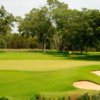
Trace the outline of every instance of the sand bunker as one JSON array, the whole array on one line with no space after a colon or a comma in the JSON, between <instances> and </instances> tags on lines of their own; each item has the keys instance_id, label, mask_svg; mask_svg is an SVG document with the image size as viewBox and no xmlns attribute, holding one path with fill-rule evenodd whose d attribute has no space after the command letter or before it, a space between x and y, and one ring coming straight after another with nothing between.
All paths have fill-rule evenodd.
<instances>
[{"instance_id":1,"label":"sand bunker","mask_svg":"<svg viewBox=\"0 0 100 100\"><path fill-rule=\"evenodd\" d=\"M73 86L78 88L82 89L95 90L100 90L100 85L97 84L92 82L86 81L79 81L81 82L77 82L73 83Z\"/></svg>"},{"instance_id":2,"label":"sand bunker","mask_svg":"<svg viewBox=\"0 0 100 100\"><path fill-rule=\"evenodd\" d=\"M100 71L92 71L92 73L97 75L100 76Z\"/></svg>"}]
</instances>

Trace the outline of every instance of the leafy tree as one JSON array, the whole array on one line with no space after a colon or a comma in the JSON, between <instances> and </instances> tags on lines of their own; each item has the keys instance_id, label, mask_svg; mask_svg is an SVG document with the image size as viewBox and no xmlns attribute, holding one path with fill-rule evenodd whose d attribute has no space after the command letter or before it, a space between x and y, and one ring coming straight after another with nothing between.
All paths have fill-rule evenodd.
<instances>
[{"instance_id":1,"label":"leafy tree","mask_svg":"<svg viewBox=\"0 0 100 100\"><path fill-rule=\"evenodd\" d=\"M54 28L53 28L52 24L48 15L48 9L45 7L44 7L40 9L32 9L30 13L31 14L27 14L26 17L20 25L19 27L19 31L21 31L22 35L27 36L33 36L37 38L40 45L44 53L45 51L47 41L50 41L51 37L52 37Z\"/></svg>"},{"instance_id":2,"label":"leafy tree","mask_svg":"<svg viewBox=\"0 0 100 100\"><path fill-rule=\"evenodd\" d=\"M22 18L19 16L14 17L13 15L7 12L3 6L0 7L0 47L3 48L7 47L8 48L35 48L42 49L43 52L45 52L45 49L56 49L62 51L80 51L81 53L84 51L92 50L92 48L96 50L100 51L100 11L95 9L89 9L83 8L81 11L77 10L73 10L68 8L68 5L63 2L61 2L57 0L47 0L47 5L38 9L34 8L28 13L30 14L26 14L25 18ZM7 34L12 32L12 27L13 27L15 23L14 24L15 20L18 26L19 32L19 34Z\"/></svg>"},{"instance_id":3,"label":"leafy tree","mask_svg":"<svg viewBox=\"0 0 100 100\"><path fill-rule=\"evenodd\" d=\"M0 39L0 48L2 49L7 47L7 44L5 40L1 38Z\"/></svg>"},{"instance_id":4,"label":"leafy tree","mask_svg":"<svg viewBox=\"0 0 100 100\"><path fill-rule=\"evenodd\" d=\"M62 2L60 2L57 0L48 0L47 3L48 3L48 7L50 15L52 22L54 25L56 29L55 33L53 38L55 46L54 48L59 49L62 42L62 37L64 33L62 32L66 32L62 30L67 30L65 28L67 24L66 16L67 14L68 9L68 5Z\"/></svg>"},{"instance_id":5,"label":"leafy tree","mask_svg":"<svg viewBox=\"0 0 100 100\"><path fill-rule=\"evenodd\" d=\"M3 34L4 35L11 32L13 24L14 18L14 16L6 11L4 7L5 6L1 6L0 9L0 34Z\"/></svg>"},{"instance_id":6,"label":"leafy tree","mask_svg":"<svg viewBox=\"0 0 100 100\"><path fill-rule=\"evenodd\" d=\"M97 10L93 10L83 9L80 13L80 15L77 22L78 23L78 27L77 30L78 34L77 37L80 37L76 39L80 41L77 41L80 43L79 47L81 51L82 54L82 51L90 47L91 48L95 47L97 44L98 39L99 41L97 33L98 34L97 32L96 34L96 30L97 28L95 20L97 15L96 15L98 11ZM79 20L79 24L78 22Z\"/></svg>"}]
</instances>

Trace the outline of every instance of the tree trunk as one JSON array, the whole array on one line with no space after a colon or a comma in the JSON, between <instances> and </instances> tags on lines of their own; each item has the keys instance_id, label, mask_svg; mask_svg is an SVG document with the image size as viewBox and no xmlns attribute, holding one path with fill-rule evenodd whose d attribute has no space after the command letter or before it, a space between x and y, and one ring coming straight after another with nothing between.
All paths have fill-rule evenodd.
<instances>
[{"instance_id":1,"label":"tree trunk","mask_svg":"<svg viewBox=\"0 0 100 100\"><path fill-rule=\"evenodd\" d=\"M42 45L42 49L43 53L45 53L46 43L46 39L44 39Z\"/></svg>"},{"instance_id":2,"label":"tree trunk","mask_svg":"<svg viewBox=\"0 0 100 100\"><path fill-rule=\"evenodd\" d=\"M81 50L81 54L83 54L83 50Z\"/></svg>"},{"instance_id":3,"label":"tree trunk","mask_svg":"<svg viewBox=\"0 0 100 100\"><path fill-rule=\"evenodd\" d=\"M43 45L43 50L42 50L44 54L45 52L45 42Z\"/></svg>"},{"instance_id":4,"label":"tree trunk","mask_svg":"<svg viewBox=\"0 0 100 100\"><path fill-rule=\"evenodd\" d=\"M83 48L81 46L81 50L80 51L82 55L83 53Z\"/></svg>"}]
</instances>

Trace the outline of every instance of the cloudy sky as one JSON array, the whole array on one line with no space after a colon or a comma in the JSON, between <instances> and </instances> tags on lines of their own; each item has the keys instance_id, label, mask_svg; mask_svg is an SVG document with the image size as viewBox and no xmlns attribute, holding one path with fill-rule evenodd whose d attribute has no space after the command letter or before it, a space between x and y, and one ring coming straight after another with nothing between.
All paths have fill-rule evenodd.
<instances>
[{"instance_id":1,"label":"cloudy sky","mask_svg":"<svg viewBox=\"0 0 100 100\"><path fill-rule=\"evenodd\" d=\"M25 14L29 12L32 8L36 8L41 7L47 4L46 3L47 0L0 0L0 5L3 5L8 12L12 13L16 16L20 16L24 17ZM69 8L76 9L86 8L93 9L99 9L100 11L100 0L58 0L66 3L69 5ZM12 30L15 32L17 32L17 28L18 29L16 25L15 28Z\"/></svg>"},{"instance_id":2,"label":"cloudy sky","mask_svg":"<svg viewBox=\"0 0 100 100\"><path fill-rule=\"evenodd\" d=\"M11 13L12 13L16 16L23 16L27 13L33 8L41 7L42 6L46 4L46 0L0 0L0 5L3 5L6 9L8 11ZM100 0L60 0L58 1L62 1L68 4L69 6L69 8L77 9L86 8L95 9L99 9L100 11Z\"/></svg>"}]
</instances>

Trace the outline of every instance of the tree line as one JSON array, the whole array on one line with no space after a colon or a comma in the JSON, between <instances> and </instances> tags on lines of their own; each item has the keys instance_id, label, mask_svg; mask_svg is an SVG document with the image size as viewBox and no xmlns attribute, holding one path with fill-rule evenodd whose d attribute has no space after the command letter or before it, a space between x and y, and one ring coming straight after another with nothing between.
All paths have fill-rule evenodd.
<instances>
[{"instance_id":1,"label":"tree line","mask_svg":"<svg viewBox=\"0 0 100 100\"><path fill-rule=\"evenodd\" d=\"M64 3L57 0L47 0L47 5L44 6L40 8L33 8L29 13L25 15L25 18L21 18L20 16L14 16L8 12L7 12L3 6L0 7L0 48L24 48L41 49L44 53L45 51L45 49L54 49L62 51L79 51L81 52L91 50L100 51L100 11L96 9L91 9L83 8L82 10L70 9L67 4ZM17 33L13 33L12 28L13 26L14 28L14 23L17 23L18 27L18 31Z\"/></svg>"}]
</instances>

